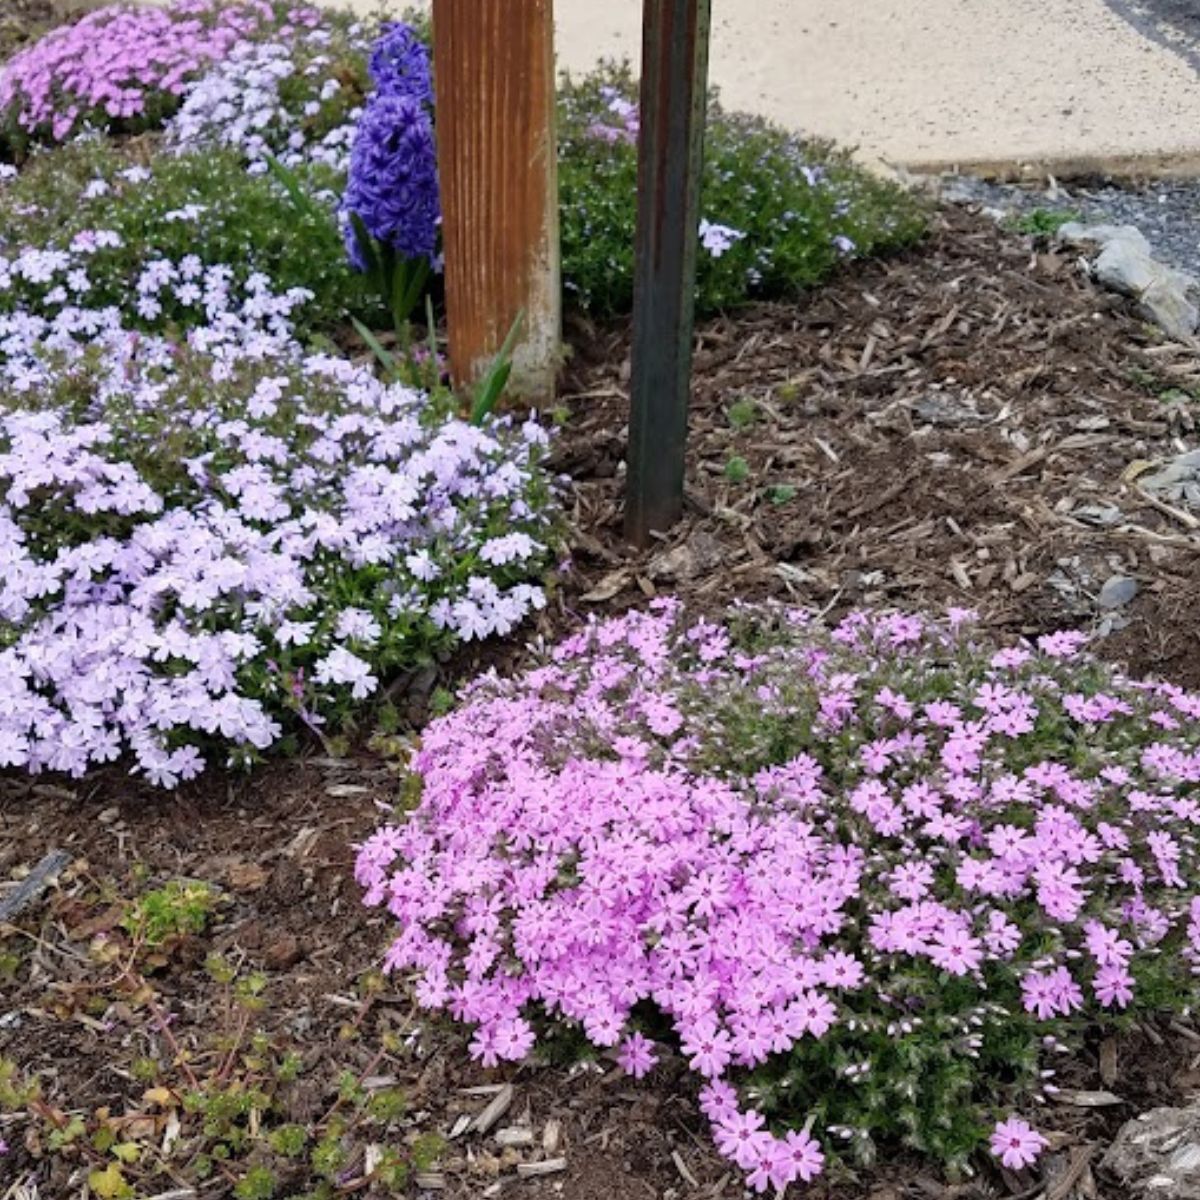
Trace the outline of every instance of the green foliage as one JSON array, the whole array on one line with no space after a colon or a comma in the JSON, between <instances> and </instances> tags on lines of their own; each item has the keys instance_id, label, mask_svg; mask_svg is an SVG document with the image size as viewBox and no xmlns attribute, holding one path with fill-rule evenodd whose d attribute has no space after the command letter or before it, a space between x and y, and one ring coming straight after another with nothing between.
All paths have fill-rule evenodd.
<instances>
[{"instance_id":1,"label":"green foliage","mask_svg":"<svg viewBox=\"0 0 1200 1200\"><path fill-rule=\"evenodd\" d=\"M163 887L148 892L132 905L122 920L122 925L137 940L147 945L157 946L169 939L200 933L204 930L216 904L216 897L210 886L202 882L186 881L171 881Z\"/></svg>"},{"instance_id":2,"label":"green foliage","mask_svg":"<svg viewBox=\"0 0 1200 1200\"><path fill-rule=\"evenodd\" d=\"M739 484L745 482L751 474L751 469L746 459L740 456L734 456L727 461L724 471L724 476L727 481L734 484Z\"/></svg>"},{"instance_id":3,"label":"green foliage","mask_svg":"<svg viewBox=\"0 0 1200 1200\"><path fill-rule=\"evenodd\" d=\"M314 295L295 315L301 333L336 327L351 309L362 305L362 287L346 260L343 242L329 207L339 181L329 169L313 166L291 172L292 185L312 200L308 207L299 206L276 175L249 173L239 155L219 148L179 156L160 154L141 162L130 150L102 141L87 141L35 155L21 175L0 192L0 243L68 250L74 236L86 230L113 231L122 244L103 247L83 260L91 286L83 298L89 307L118 306L131 326L157 332L194 322L195 318L165 290L162 312L149 315L139 309L136 283L148 263L162 258L176 264L193 255L203 267L227 266L233 284L240 286L256 273L267 277L276 293L303 287ZM42 303L39 293L19 284L0 295L0 310Z\"/></svg>"},{"instance_id":4,"label":"green foliage","mask_svg":"<svg viewBox=\"0 0 1200 1200\"><path fill-rule=\"evenodd\" d=\"M511 376L514 350L524 319L523 309L517 315L503 343L477 387L472 403L470 415L473 424L480 425L491 415L503 394Z\"/></svg>"},{"instance_id":5,"label":"green foliage","mask_svg":"<svg viewBox=\"0 0 1200 1200\"><path fill-rule=\"evenodd\" d=\"M1013 222L1013 226L1017 232L1044 238L1053 237L1064 225L1082 220L1082 216L1078 211L1040 208L1035 208L1018 216Z\"/></svg>"},{"instance_id":6,"label":"green foliage","mask_svg":"<svg viewBox=\"0 0 1200 1200\"><path fill-rule=\"evenodd\" d=\"M926 228L922 204L904 189L873 176L827 142L800 139L765 120L726 111L714 100L710 106L700 215L742 235L719 256L700 248L696 302L701 313L724 309L758 298L792 297L828 278L847 254L868 255L893 250L916 241ZM627 106L637 102L636 88L628 67L609 65L579 80L564 82L560 96L560 176L563 271L568 300L600 314L628 312L631 306L637 186L637 150ZM834 239L848 238L852 249Z\"/></svg>"}]
</instances>

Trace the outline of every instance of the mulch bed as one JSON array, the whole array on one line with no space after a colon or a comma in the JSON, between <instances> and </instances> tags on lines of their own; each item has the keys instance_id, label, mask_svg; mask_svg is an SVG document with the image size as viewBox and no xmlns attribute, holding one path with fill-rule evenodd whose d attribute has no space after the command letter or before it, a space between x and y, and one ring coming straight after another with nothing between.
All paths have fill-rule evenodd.
<instances>
[{"instance_id":1,"label":"mulch bed","mask_svg":"<svg viewBox=\"0 0 1200 1200\"><path fill-rule=\"evenodd\" d=\"M863 604L943 609L947 604L975 607L989 626L1025 635L1102 620L1097 650L1132 669L1200 687L1200 540L1194 528L1159 508L1122 475L1134 462L1170 458L1193 444L1200 403L1159 398L1162 390L1196 387L1200 371L1194 348L1165 344L1082 277L1073 262L1001 233L990 221L950 208L923 247L890 260L861 265L797 305L759 308L705 325L699 330L685 521L661 544L632 557L623 544L620 519L628 378L628 332L597 331L580 348L570 379L574 414L562 452L563 467L575 477L575 519L584 608L630 603L658 591L672 591L714 606L739 596L779 595L836 611ZM1104 614L1096 604L1102 584L1117 574L1137 580L1141 591L1132 606ZM726 466L739 457L749 468L746 482L729 482ZM729 412L741 400L756 416L738 429Z\"/></svg>"},{"instance_id":2,"label":"mulch bed","mask_svg":"<svg viewBox=\"0 0 1200 1200\"><path fill-rule=\"evenodd\" d=\"M889 261L854 265L829 286L795 304L757 308L699 328L685 521L643 553L627 549L620 514L628 383L628 329L577 327L563 402L570 411L555 452L571 485L572 563L537 631L551 637L574 622L672 592L707 610L741 597L783 596L834 614L857 605L972 606L1002 635L1078 626L1099 631L1098 652L1130 667L1200 687L1200 539L1181 514L1155 506L1124 474L1131 463L1170 457L1193 443L1198 406L1159 394L1200 383L1193 349L1165 345L1080 277L1074 265L961 210L946 210L926 245ZM71 785L0 778L0 879L16 879L53 847L68 851L73 863L0 948L20 948L23 965L0 1003L0 1052L43 1074L45 1089L71 1110L134 1105L142 1088L122 1072L157 1039L143 1015L96 997L88 940L114 924L113 901L172 878L203 878L220 889L224 902L210 931L168 958L152 981L183 1045L197 1040L216 1018L199 963L214 948L270 975L265 1025L300 1041L314 1081L366 1065L384 1032L416 1029L420 1020L402 987L375 1000L352 1041L340 1036L357 1003L356 980L379 961L390 927L359 907L349 849L396 799L400 780L390 762L364 751L341 763L313 756L162 796L114 774ZM621 1200L741 1195L741 1184L712 1150L680 1065L668 1063L644 1086L617 1073L537 1066L493 1073L471 1066L459 1031L426 1023L421 1041L378 1066L407 1088L414 1127L444 1134L488 1098L461 1090L506 1081L516 1086L506 1123L530 1123L535 1149L501 1150L489 1134L456 1139L441 1166L442 1195ZM1115 1092L1121 1103L1099 1108L1059 1105L1045 1123L1062 1133L1045 1165L1052 1195L1117 1198L1122 1191L1098 1169L1098 1145L1132 1114L1194 1093L1195 1031L1137 1028L1116 1046L1092 1047L1064 1072L1063 1086ZM902 1158L861 1177L819 1183L809 1195L877 1200L1037 1193L1035 1178L950 1187ZM520 648L494 647L446 666L447 681L486 663L510 670L523 657ZM1114 575L1137 580L1140 591L1126 607L1101 609L1099 591ZM0 1160L0 1186L35 1165L10 1126L11 1154ZM516 1163L565 1156L565 1173L518 1179ZM41 1198L75 1195L65 1176L39 1166ZM563 1125L558 1149L540 1148L550 1120ZM409 700L418 716L430 682Z\"/></svg>"},{"instance_id":3,"label":"mulch bed","mask_svg":"<svg viewBox=\"0 0 1200 1200\"><path fill-rule=\"evenodd\" d=\"M0 67L7 58L35 40L54 25L58 24L69 11L69 0L5 0L0 16Z\"/></svg>"}]
</instances>

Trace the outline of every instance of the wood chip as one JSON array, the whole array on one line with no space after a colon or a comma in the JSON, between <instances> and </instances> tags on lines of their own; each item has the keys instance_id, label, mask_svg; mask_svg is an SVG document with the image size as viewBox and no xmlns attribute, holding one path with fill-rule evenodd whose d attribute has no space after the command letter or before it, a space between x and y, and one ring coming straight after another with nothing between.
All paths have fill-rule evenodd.
<instances>
[{"instance_id":1,"label":"wood chip","mask_svg":"<svg viewBox=\"0 0 1200 1200\"><path fill-rule=\"evenodd\" d=\"M515 1094L512 1084L503 1084L489 1103L474 1119L470 1127L473 1131L481 1134L486 1133L492 1128L509 1109L513 1101Z\"/></svg>"},{"instance_id":2,"label":"wood chip","mask_svg":"<svg viewBox=\"0 0 1200 1200\"><path fill-rule=\"evenodd\" d=\"M561 1157L538 1162L522 1163L517 1164L517 1174L523 1178L531 1178L560 1173L566 1170L567 1160Z\"/></svg>"},{"instance_id":3,"label":"wood chip","mask_svg":"<svg viewBox=\"0 0 1200 1200\"><path fill-rule=\"evenodd\" d=\"M351 784L333 784L326 787L326 794L333 798L350 798L370 794L372 789L363 785Z\"/></svg>"},{"instance_id":4,"label":"wood chip","mask_svg":"<svg viewBox=\"0 0 1200 1200\"><path fill-rule=\"evenodd\" d=\"M9 894L0 900L0 922L7 922L32 905L53 882L72 859L69 853L59 850L53 850L45 855L25 879Z\"/></svg>"},{"instance_id":5,"label":"wood chip","mask_svg":"<svg viewBox=\"0 0 1200 1200\"><path fill-rule=\"evenodd\" d=\"M632 582L632 572L621 570L612 573L601 580L595 588L580 597L581 602L596 604L603 603L614 598Z\"/></svg>"},{"instance_id":6,"label":"wood chip","mask_svg":"<svg viewBox=\"0 0 1200 1200\"><path fill-rule=\"evenodd\" d=\"M532 1146L535 1140L533 1131L530 1127L518 1126L511 1126L497 1130L493 1138L501 1147L525 1147Z\"/></svg>"},{"instance_id":7,"label":"wood chip","mask_svg":"<svg viewBox=\"0 0 1200 1200\"><path fill-rule=\"evenodd\" d=\"M1084 1108L1095 1108L1115 1106L1125 1103L1122 1098L1109 1091L1089 1091L1064 1089L1057 1092L1052 1097L1057 1103Z\"/></svg>"},{"instance_id":8,"label":"wood chip","mask_svg":"<svg viewBox=\"0 0 1200 1200\"><path fill-rule=\"evenodd\" d=\"M686 1164L677 1150L673 1150L671 1156L674 1164L681 1177L686 1181L691 1188L696 1189L699 1187L699 1183Z\"/></svg>"},{"instance_id":9,"label":"wood chip","mask_svg":"<svg viewBox=\"0 0 1200 1200\"><path fill-rule=\"evenodd\" d=\"M543 1151L552 1156L558 1148L561 1140L562 1126L561 1121L556 1118L552 1118L547 1121L543 1131L542 1142Z\"/></svg>"},{"instance_id":10,"label":"wood chip","mask_svg":"<svg viewBox=\"0 0 1200 1200\"><path fill-rule=\"evenodd\" d=\"M1112 1087L1116 1082L1118 1077L1118 1052L1116 1038L1108 1037L1101 1042L1099 1053L1099 1071L1101 1079L1108 1087Z\"/></svg>"},{"instance_id":11,"label":"wood chip","mask_svg":"<svg viewBox=\"0 0 1200 1200\"><path fill-rule=\"evenodd\" d=\"M447 1186L446 1177L440 1172L418 1172L415 1176L415 1183L418 1188L424 1190L444 1190Z\"/></svg>"},{"instance_id":12,"label":"wood chip","mask_svg":"<svg viewBox=\"0 0 1200 1200\"><path fill-rule=\"evenodd\" d=\"M1070 1159L1064 1171L1051 1182L1044 1192L1045 1200L1066 1200L1088 1167L1095 1147L1089 1144L1075 1147L1071 1152Z\"/></svg>"},{"instance_id":13,"label":"wood chip","mask_svg":"<svg viewBox=\"0 0 1200 1200\"><path fill-rule=\"evenodd\" d=\"M1003 468L989 476L989 482L994 486L1004 483L1023 473L1030 468L1042 462L1049 455L1049 449L1045 447L1038 447L1024 454Z\"/></svg>"}]
</instances>

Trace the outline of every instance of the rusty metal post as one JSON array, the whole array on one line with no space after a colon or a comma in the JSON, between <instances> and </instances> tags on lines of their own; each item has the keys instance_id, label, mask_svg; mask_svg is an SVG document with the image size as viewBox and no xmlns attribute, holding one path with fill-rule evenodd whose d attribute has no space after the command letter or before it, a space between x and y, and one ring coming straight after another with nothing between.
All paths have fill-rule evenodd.
<instances>
[{"instance_id":1,"label":"rusty metal post","mask_svg":"<svg viewBox=\"0 0 1200 1200\"><path fill-rule=\"evenodd\" d=\"M651 532L668 530L682 515L688 401L691 377L695 279L712 0L645 0L639 147L638 217L634 299L630 434L625 525L627 536L637 545L646 545Z\"/></svg>"},{"instance_id":2,"label":"rusty metal post","mask_svg":"<svg viewBox=\"0 0 1200 1200\"><path fill-rule=\"evenodd\" d=\"M433 20L439 172L442 198L446 296L452 376L457 387L468 387L485 372L520 312L524 314L515 359L511 387L531 400L550 400L560 359L561 311L552 0L433 0Z\"/></svg>"}]
</instances>

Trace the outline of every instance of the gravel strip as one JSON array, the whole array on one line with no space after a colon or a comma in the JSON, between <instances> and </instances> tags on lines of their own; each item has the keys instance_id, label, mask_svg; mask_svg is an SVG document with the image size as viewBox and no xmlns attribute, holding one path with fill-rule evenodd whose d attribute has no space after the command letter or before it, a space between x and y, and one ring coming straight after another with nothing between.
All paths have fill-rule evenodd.
<instances>
[{"instance_id":1,"label":"gravel strip","mask_svg":"<svg viewBox=\"0 0 1200 1200\"><path fill-rule=\"evenodd\" d=\"M1014 222L1035 211L1066 214L1089 223L1104 222L1135 225L1144 234L1159 259L1200 277L1200 180L1163 180L1134 186L1107 180L1034 187L989 182L970 176L951 176L943 181L942 196L952 202L981 206Z\"/></svg>"}]
</instances>

